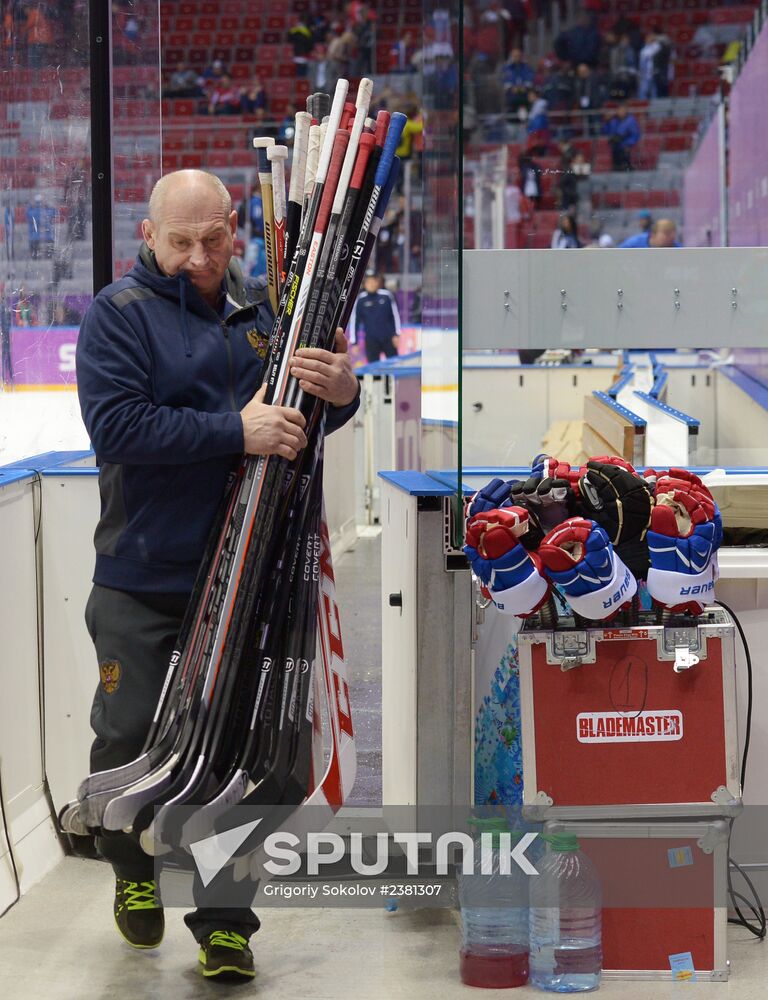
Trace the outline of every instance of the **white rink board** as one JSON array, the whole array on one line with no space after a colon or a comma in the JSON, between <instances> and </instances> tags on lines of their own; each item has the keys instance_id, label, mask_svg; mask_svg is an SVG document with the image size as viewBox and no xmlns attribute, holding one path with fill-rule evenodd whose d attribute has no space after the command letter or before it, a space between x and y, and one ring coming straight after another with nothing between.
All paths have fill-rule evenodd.
<instances>
[{"instance_id":1,"label":"white rink board","mask_svg":"<svg viewBox=\"0 0 768 1000\"><path fill-rule=\"evenodd\" d=\"M37 618L38 608L35 545L36 513L33 478L0 487L0 538L3 556L0 562L0 631L3 647L0 663L0 680L3 696L0 700L0 769L10 837L23 893L41 879L63 856L44 794L40 701ZM5 834L0 835L0 913L13 901L16 892Z\"/></svg>"}]
</instances>

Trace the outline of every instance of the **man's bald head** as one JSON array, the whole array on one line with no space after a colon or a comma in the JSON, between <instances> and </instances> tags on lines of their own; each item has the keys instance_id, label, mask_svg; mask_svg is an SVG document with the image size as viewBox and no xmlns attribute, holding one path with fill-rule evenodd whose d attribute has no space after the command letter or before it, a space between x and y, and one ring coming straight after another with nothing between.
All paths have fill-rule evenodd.
<instances>
[{"instance_id":1,"label":"man's bald head","mask_svg":"<svg viewBox=\"0 0 768 1000\"><path fill-rule=\"evenodd\" d=\"M658 219L652 224L649 239L649 245L653 247L662 248L669 248L675 245L677 234L677 230L676 223L669 219Z\"/></svg>"},{"instance_id":2,"label":"man's bald head","mask_svg":"<svg viewBox=\"0 0 768 1000\"><path fill-rule=\"evenodd\" d=\"M220 179L212 174L197 170L182 170L165 175L154 185L149 204L149 218L143 220L142 231L146 244L154 253L156 263L162 273L170 277L184 271L207 302L216 307L221 294L222 283L233 253L233 241L237 226L237 213L232 210L230 195Z\"/></svg>"},{"instance_id":3,"label":"man's bald head","mask_svg":"<svg viewBox=\"0 0 768 1000\"><path fill-rule=\"evenodd\" d=\"M232 209L231 196L222 181L215 175L202 170L185 169L166 174L157 181L151 193L149 203L149 217L152 222L159 223L162 219L167 202L181 199L186 202L201 194L211 194L220 199L224 214L228 216Z\"/></svg>"}]
</instances>

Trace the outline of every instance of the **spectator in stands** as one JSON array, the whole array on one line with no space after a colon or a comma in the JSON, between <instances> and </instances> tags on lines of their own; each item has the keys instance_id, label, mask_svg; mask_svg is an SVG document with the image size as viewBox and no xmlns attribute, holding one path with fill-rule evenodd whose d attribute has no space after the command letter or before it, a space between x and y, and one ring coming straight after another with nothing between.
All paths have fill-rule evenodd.
<instances>
[{"instance_id":1,"label":"spectator in stands","mask_svg":"<svg viewBox=\"0 0 768 1000\"><path fill-rule=\"evenodd\" d=\"M355 39L356 56L353 75L358 77L371 75L373 64L374 34L375 13L368 4L363 3L357 6L351 26L351 30Z\"/></svg>"},{"instance_id":2,"label":"spectator in stands","mask_svg":"<svg viewBox=\"0 0 768 1000\"><path fill-rule=\"evenodd\" d=\"M164 96L175 98L199 98L204 96L200 83L200 79L196 71L186 63L180 63L172 74L164 92Z\"/></svg>"},{"instance_id":3,"label":"spectator in stands","mask_svg":"<svg viewBox=\"0 0 768 1000\"><path fill-rule=\"evenodd\" d=\"M575 107L586 116L587 131L591 135L596 134L599 129L598 115L589 113L598 111L603 105L605 100L605 89L598 75L585 63L581 63L577 68L574 89Z\"/></svg>"},{"instance_id":4,"label":"spectator in stands","mask_svg":"<svg viewBox=\"0 0 768 1000\"><path fill-rule=\"evenodd\" d=\"M527 0L504 0L505 8L509 15L508 28L508 47L512 45L523 48L528 31L528 24L530 13L530 8Z\"/></svg>"},{"instance_id":5,"label":"spectator in stands","mask_svg":"<svg viewBox=\"0 0 768 1000\"><path fill-rule=\"evenodd\" d=\"M506 98L507 110L514 112L528 104L528 91L533 85L535 75L533 70L524 59L521 49L516 48L511 51L509 59L505 62L502 68L502 79Z\"/></svg>"},{"instance_id":6,"label":"spectator in stands","mask_svg":"<svg viewBox=\"0 0 768 1000\"><path fill-rule=\"evenodd\" d=\"M572 68L565 63L554 67L545 80L541 89L544 97L547 101L549 109L553 111L570 111L574 104L575 77Z\"/></svg>"},{"instance_id":7,"label":"spectator in stands","mask_svg":"<svg viewBox=\"0 0 768 1000\"><path fill-rule=\"evenodd\" d=\"M203 75L203 81L207 84L212 85L219 81L223 78L228 75L227 71L222 60L216 59L211 65L204 70Z\"/></svg>"},{"instance_id":8,"label":"spectator in stands","mask_svg":"<svg viewBox=\"0 0 768 1000\"><path fill-rule=\"evenodd\" d=\"M567 213L563 213L560 217L557 227L552 236L551 245L551 249L581 248L582 244L578 236L577 226L573 217Z\"/></svg>"},{"instance_id":9,"label":"spectator in stands","mask_svg":"<svg viewBox=\"0 0 768 1000\"><path fill-rule=\"evenodd\" d=\"M638 54L644 44L644 40L642 32L638 23L623 13L622 13L611 28L611 33L619 38L626 35L629 39L631 46Z\"/></svg>"},{"instance_id":10,"label":"spectator in stands","mask_svg":"<svg viewBox=\"0 0 768 1000\"><path fill-rule=\"evenodd\" d=\"M45 201L43 195L38 194L27 210L27 217L30 255L33 260L39 259L41 255L47 258L52 258L54 249L56 210Z\"/></svg>"},{"instance_id":11,"label":"spectator in stands","mask_svg":"<svg viewBox=\"0 0 768 1000\"><path fill-rule=\"evenodd\" d=\"M240 92L229 76L225 75L215 83L210 93L209 100L208 113L214 115L224 115L239 114L241 107L241 97Z\"/></svg>"},{"instance_id":12,"label":"spectator in stands","mask_svg":"<svg viewBox=\"0 0 768 1000\"><path fill-rule=\"evenodd\" d=\"M0 282L0 385L12 385L14 376L11 354L11 336L12 314L10 296L6 299L5 285Z\"/></svg>"},{"instance_id":13,"label":"spectator in stands","mask_svg":"<svg viewBox=\"0 0 768 1000\"><path fill-rule=\"evenodd\" d=\"M651 213L648 209L639 209L637 212L635 217L638 223L640 233L648 233L652 227L653 223L653 219Z\"/></svg>"},{"instance_id":14,"label":"spectator in stands","mask_svg":"<svg viewBox=\"0 0 768 1000\"><path fill-rule=\"evenodd\" d=\"M638 95L641 99L645 100L668 96L671 71L672 48L670 38L655 29L646 35L645 43L639 54L639 86Z\"/></svg>"},{"instance_id":15,"label":"spectator in stands","mask_svg":"<svg viewBox=\"0 0 768 1000\"><path fill-rule=\"evenodd\" d=\"M545 154L550 142L550 134L548 112L548 102L535 91L531 90L529 94L530 110L527 125L527 151L541 155Z\"/></svg>"},{"instance_id":16,"label":"spectator in stands","mask_svg":"<svg viewBox=\"0 0 768 1000\"><path fill-rule=\"evenodd\" d=\"M656 97L665 98L669 96L670 83L673 76L673 48L671 39L663 30L660 25L654 29L658 48L654 60L654 74Z\"/></svg>"},{"instance_id":17,"label":"spectator in stands","mask_svg":"<svg viewBox=\"0 0 768 1000\"><path fill-rule=\"evenodd\" d=\"M88 175L85 160L81 159L71 165L64 182L64 203L67 209L67 224L68 240L73 241L81 241L85 239L86 222L86 214L88 199Z\"/></svg>"},{"instance_id":18,"label":"spectator in stands","mask_svg":"<svg viewBox=\"0 0 768 1000\"><path fill-rule=\"evenodd\" d=\"M392 198L385 212L377 241L376 252L376 264L379 272L392 272L399 268L398 253L403 247L405 235L403 229L405 218L405 197L399 194L396 198Z\"/></svg>"},{"instance_id":19,"label":"spectator in stands","mask_svg":"<svg viewBox=\"0 0 768 1000\"><path fill-rule=\"evenodd\" d=\"M585 63L592 68L596 68L599 60L602 41L600 33L595 25L593 17L586 13L581 13L578 18L575 26L563 32L556 38L554 48L559 59L570 64L575 67L581 63Z\"/></svg>"},{"instance_id":20,"label":"spectator in stands","mask_svg":"<svg viewBox=\"0 0 768 1000\"><path fill-rule=\"evenodd\" d=\"M252 78L249 88L241 88L240 95L240 108L241 112L262 119L267 108L267 94L258 76Z\"/></svg>"},{"instance_id":21,"label":"spectator in stands","mask_svg":"<svg viewBox=\"0 0 768 1000\"><path fill-rule=\"evenodd\" d=\"M29 67L39 68L49 64L51 51L55 41L54 27L51 12L46 2L39 2L29 6L27 11L25 28Z\"/></svg>"},{"instance_id":22,"label":"spectator in stands","mask_svg":"<svg viewBox=\"0 0 768 1000\"><path fill-rule=\"evenodd\" d=\"M423 117L420 109L416 105L406 108L407 120L402 133L400 143L396 150L396 155L400 157L402 166L399 182L401 186L404 173L405 164L414 158L415 142L423 133Z\"/></svg>"},{"instance_id":23,"label":"spectator in stands","mask_svg":"<svg viewBox=\"0 0 768 1000\"><path fill-rule=\"evenodd\" d=\"M412 32L406 31L400 39L393 44L390 50L390 66L389 71L392 73L413 73L415 68L412 64L412 60L417 48L415 44Z\"/></svg>"},{"instance_id":24,"label":"spectator in stands","mask_svg":"<svg viewBox=\"0 0 768 1000\"><path fill-rule=\"evenodd\" d=\"M582 179L590 174L590 166L582 151L576 151L568 144L562 144L561 149L561 155L560 174L558 182L559 200L559 208L566 213L577 208L580 199L579 184Z\"/></svg>"},{"instance_id":25,"label":"spectator in stands","mask_svg":"<svg viewBox=\"0 0 768 1000\"><path fill-rule=\"evenodd\" d=\"M675 221L668 219L659 219L652 223L649 231L639 233L619 244L619 248L669 248L682 246L677 239L677 227Z\"/></svg>"},{"instance_id":26,"label":"spectator in stands","mask_svg":"<svg viewBox=\"0 0 768 1000\"><path fill-rule=\"evenodd\" d=\"M297 77L306 77L308 73L308 63L315 44L315 39L312 31L307 23L305 15L299 14L296 21L288 31L288 38L293 47L294 55L293 59Z\"/></svg>"},{"instance_id":27,"label":"spectator in stands","mask_svg":"<svg viewBox=\"0 0 768 1000\"><path fill-rule=\"evenodd\" d=\"M498 63L496 51L501 55L509 50L511 38L511 15L508 9L501 4L500 0L489 0L479 18L481 49L487 61L487 68L492 71ZM493 45L489 42L494 32L488 28L497 30L497 44Z\"/></svg>"},{"instance_id":28,"label":"spectator in stands","mask_svg":"<svg viewBox=\"0 0 768 1000\"><path fill-rule=\"evenodd\" d=\"M251 237L263 238L264 234L263 203L260 194L254 189L251 194L250 200L248 204L248 219L251 229ZM246 202L243 200L238 208L238 227L245 230L246 224Z\"/></svg>"},{"instance_id":29,"label":"spectator in stands","mask_svg":"<svg viewBox=\"0 0 768 1000\"><path fill-rule=\"evenodd\" d=\"M449 111L455 109L459 84L458 67L455 58L446 53L440 53L435 57L433 70L425 78L423 84L425 93L432 94L432 109Z\"/></svg>"},{"instance_id":30,"label":"spectator in stands","mask_svg":"<svg viewBox=\"0 0 768 1000\"><path fill-rule=\"evenodd\" d=\"M15 259L15 217L14 208L7 204L4 208L2 217L3 225L2 234L5 247L3 253L7 260L11 261Z\"/></svg>"},{"instance_id":31,"label":"spectator in stands","mask_svg":"<svg viewBox=\"0 0 768 1000\"><path fill-rule=\"evenodd\" d=\"M348 78L351 65L355 55L355 36L349 29L342 29L340 25L327 45L326 61L327 85L331 89L339 78Z\"/></svg>"},{"instance_id":32,"label":"spectator in stands","mask_svg":"<svg viewBox=\"0 0 768 1000\"><path fill-rule=\"evenodd\" d=\"M605 124L603 128L603 133L608 136L611 147L613 169L619 171L627 171L633 169L631 159L631 150L638 142L641 136L639 125L634 115L630 113L628 107L623 104L617 107L612 116Z\"/></svg>"},{"instance_id":33,"label":"spectator in stands","mask_svg":"<svg viewBox=\"0 0 768 1000\"><path fill-rule=\"evenodd\" d=\"M633 96L637 90L638 78L638 55L627 33L621 35L618 41L610 50L610 87L609 92L611 99L623 101Z\"/></svg>"},{"instance_id":34,"label":"spectator in stands","mask_svg":"<svg viewBox=\"0 0 768 1000\"><path fill-rule=\"evenodd\" d=\"M533 203L535 209L541 208L542 194L542 185L541 180L542 172L541 167L529 153L523 153L519 158L518 163L520 175L520 181L519 186L523 196Z\"/></svg>"}]
</instances>

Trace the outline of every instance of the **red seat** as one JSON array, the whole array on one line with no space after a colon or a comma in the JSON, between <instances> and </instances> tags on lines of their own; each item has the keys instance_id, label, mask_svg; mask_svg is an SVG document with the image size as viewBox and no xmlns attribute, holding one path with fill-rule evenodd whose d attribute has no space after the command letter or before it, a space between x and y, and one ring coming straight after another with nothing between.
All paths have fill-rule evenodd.
<instances>
[{"instance_id":1,"label":"red seat","mask_svg":"<svg viewBox=\"0 0 768 1000\"><path fill-rule=\"evenodd\" d=\"M222 150L213 150L206 155L206 165L211 168L226 168L230 166L231 160L231 155L229 152Z\"/></svg>"},{"instance_id":2,"label":"red seat","mask_svg":"<svg viewBox=\"0 0 768 1000\"><path fill-rule=\"evenodd\" d=\"M175 99L171 101L171 115L178 117L195 115L196 110L196 102L192 99Z\"/></svg>"},{"instance_id":3,"label":"red seat","mask_svg":"<svg viewBox=\"0 0 768 1000\"><path fill-rule=\"evenodd\" d=\"M535 231L526 233L524 237L525 241L525 247L528 249L549 249L551 246L551 241L552 233Z\"/></svg>"},{"instance_id":4,"label":"red seat","mask_svg":"<svg viewBox=\"0 0 768 1000\"><path fill-rule=\"evenodd\" d=\"M623 207L629 210L635 210L645 208L647 200L645 191L628 191L624 193L623 203Z\"/></svg>"},{"instance_id":5,"label":"red seat","mask_svg":"<svg viewBox=\"0 0 768 1000\"><path fill-rule=\"evenodd\" d=\"M691 137L688 135L669 135L665 137L663 149L668 152L681 152L689 150L691 145Z\"/></svg>"},{"instance_id":6,"label":"red seat","mask_svg":"<svg viewBox=\"0 0 768 1000\"><path fill-rule=\"evenodd\" d=\"M184 169L202 169L203 158L200 153L186 153L181 155L181 167Z\"/></svg>"},{"instance_id":7,"label":"red seat","mask_svg":"<svg viewBox=\"0 0 768 1000\"><path fill-rule=\"evenodd\" d=\"M229 132L218 129L212 132L212 136L210 146L215 150L223 151L232 149L235 144L234 140Z\"/></svg>"},{"instance_id":8,"label":"red seat","mask_svg":"<svg viewBox=\"0 0 768 1000\"><path fill-rule=\"evenodd\" d=\"M214 37L214 44L218 47L230 47L236 45L236 37L234 32L230 31L218 31Z\"/></svg>"}]
</instances>

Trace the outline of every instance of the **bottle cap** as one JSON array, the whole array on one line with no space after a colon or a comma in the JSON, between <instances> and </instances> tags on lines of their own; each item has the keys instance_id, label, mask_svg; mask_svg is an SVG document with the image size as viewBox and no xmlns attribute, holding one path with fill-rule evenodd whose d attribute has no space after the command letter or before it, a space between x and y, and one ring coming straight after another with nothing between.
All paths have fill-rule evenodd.
<instances>
[{"instance_id":1,"label":"bottle cap","mask_svg":"<svg viewBox=\"0 0 768 1000\"><path fill-rule=\"evenodd\" d=\"M579 850L579 843L575 834L555 834L544 838L552 850L558 852L566 852Z\"/></svg>"},{"instance_id":2,"label":"bottle cap","mask_svg":"<svg viewBox=\"0 0 768 1000\"><path fill-rule=\"evenodd\" d=\"M469 825L473 827L475 831L479 833L486 832L509 832L509 825L506 819L500 815L496 817L470 817L468 821Z\"/></svg>"}]
</instances>

